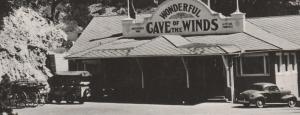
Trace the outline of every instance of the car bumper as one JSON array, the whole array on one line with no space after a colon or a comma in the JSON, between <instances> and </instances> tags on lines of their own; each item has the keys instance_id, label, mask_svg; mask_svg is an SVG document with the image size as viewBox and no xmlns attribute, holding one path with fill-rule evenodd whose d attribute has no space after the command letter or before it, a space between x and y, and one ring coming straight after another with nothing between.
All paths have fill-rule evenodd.
<instances>
[{"instance_id":1,"label":"car bumper","mask_svg":"<svg viewBox=\"0 0 300 115\"><path fill-rule=\"evenodd\" d=\"M250 103L250 101L245 99L241 100L237 100L236 102L242 104Z\"/></svg>"}]
</instances>

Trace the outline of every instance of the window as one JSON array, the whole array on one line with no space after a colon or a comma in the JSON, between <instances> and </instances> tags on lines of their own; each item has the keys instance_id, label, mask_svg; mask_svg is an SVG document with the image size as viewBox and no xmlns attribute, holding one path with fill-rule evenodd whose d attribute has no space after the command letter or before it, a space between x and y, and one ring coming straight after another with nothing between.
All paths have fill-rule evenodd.
<instances>
[{"instance_id":1,"label":"window","mask_svg":"<svg viewBox=\"0 0 300 115\"><path fill-rule=\"evenodd\" d=\"M269 75L269 57L265 55L249 55L247 56L241 57L240 64L241 75L244 76L264 76Z\"/></svg>"},{"instance_id":2,"label":"window","mask_svg":"<svg viewBox=\"0 0 300 115\"><path fill-rule=\"evenodd\" d=\"M251 84L250 89L253 90L263 91L263 87L260 85L252 85Z\"/></svg>"},{"instance_id":3,"label":"window","mask_svg":"<svg viewBox=\"0 0 300 115\"><path fill-rule=\"evenodd\" d=\"M277 71L279 72L283 72L292 71L296 69L296 54L294 53L276 53L276 62L275 62L277 66Z\"/></svg>"},{"instance_id":4,"label":"window","mask_svg":"<svg viewBox=\"0 0 300 115\"><path fill-rule=\"evenodd\" d=\"M296 62L296 57L295 53L290 53L289 56L289 64L291 64L293 70L295 70Z\"/></svg>"},{"instance_id":5,"label":"window","mask_svg":"<svg viewBox=\"0 0 300 115\"><path fill-rule=\"evenodd\" d=\"M278 92L279 90L277 86L270 86L266 88L267 91L272 92Z\"/></svg>"},{"instance_id":6,"label":"window","mask_svg":"<svg viewBox=\"0 0 300 115\"><path fill-rule=\"evenodd\" d=\"M275 61L276 59L275 63L277 67L277 72L280 72L281 60L281 56L280 55L276 55Z\"/></svg>"},{"instance_id":7,"label":"window","mask_svg":"<svg viewBox=\"0 0 300 115\"><path fill-rule=\"evenodd\" d=\"M285 66L285 71L288 71L288 55L284 54L282 56L282 64L286 65Z\"/></svg>"}]
</instances>

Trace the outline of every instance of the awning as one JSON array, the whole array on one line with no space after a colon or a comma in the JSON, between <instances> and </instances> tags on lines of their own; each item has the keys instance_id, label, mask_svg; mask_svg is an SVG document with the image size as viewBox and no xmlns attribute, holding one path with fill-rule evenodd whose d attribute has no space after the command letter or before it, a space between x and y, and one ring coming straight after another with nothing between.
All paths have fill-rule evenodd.
<instances>
[{"instance_id":1,"label":"awning","mask_svg":"<svg viewBox=\"0 0 300 115\"><path fill-rule=\"evenodd\" d=\"M69 77L76 76L80 76L85 77L92 76L90 75L92 74L87 71L58 71L60 72L56 72L55 75L58 76L71 76Z\"/></svg>"},{"instance_id":2,"label":"awning","mask_svg":"<svg viewBox=\"0 0 300 115\"><path fill-rule=\"evenodd\" d=\"M84 59L105 58L113 58L136 57L148 57L171 56L193 56L216 55L229 55L247 51L247 52L256 51L262 51L279 50L282 49L269 43L256 38L246 33L234 33L236 34L215 35L193 36L185 36L187 37L176 35L165 35L153 38L137 39L132 38L114 37L112 41L105 43L91 49L78 53L70 55L66 58Z\"/></svg>"},{"instance_id":3,"label":"awning","mask_svg":"<svg viewBox=\"0 0 300 115\"><path fill-rule=\"evenodd\" d=\"M86 51L68 56L68 58L107 58L130 57L142 57L165 56L174 56L197 55L216 55L225 54L229 52L224 49L222 49L223 45L211 44L206 44L194 43L187 40L186 40L186 44L184 44L179 45L173 41L168 40L169 38L174 36L161 36L156 38L143 40L127 39L121 38L112 42L105 44ZM180 39L184 39L186 38L180 38ZM181 47L184 46L185 45L185 47ZM228 45L225 46L228 47ZM230 46L233 47L235 46Z\"/></svg>"}]
</instances>

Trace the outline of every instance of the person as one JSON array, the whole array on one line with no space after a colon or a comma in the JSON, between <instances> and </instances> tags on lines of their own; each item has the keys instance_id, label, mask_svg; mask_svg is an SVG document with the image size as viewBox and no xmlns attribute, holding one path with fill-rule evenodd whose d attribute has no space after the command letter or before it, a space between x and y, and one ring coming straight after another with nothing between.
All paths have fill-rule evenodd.
<instances>
[{"instance_id":1,"label":"person","mask_svg":"<svg viewBox=\"0 0 300 115\"><path fill-rule=\"evenodd\" d=\"M0 83L0 115L1 115L5 112L9 115L14 115L13 112L13 110L9 107L9 103L8 98L9 100L9 94L11 90L11 82L9 76L6 74L2 76L2 79Z\"/></svg>"}]
</instances>

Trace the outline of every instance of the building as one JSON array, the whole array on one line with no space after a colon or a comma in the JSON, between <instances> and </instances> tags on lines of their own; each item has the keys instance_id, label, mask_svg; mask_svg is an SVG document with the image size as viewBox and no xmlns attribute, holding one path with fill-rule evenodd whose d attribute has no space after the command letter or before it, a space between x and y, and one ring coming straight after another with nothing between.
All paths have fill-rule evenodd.
<instances>
[{"instance_id":1,"label":"building","mask_svg":"<svg viewBox=\"0 0 300 115\"><path fill-rule=\"evenodd\" d=\"M137 16L137 20L122 16L95 17L83 32L78 40L71 49L71 55L66 57L69 61L69 70L88 70L94 75L93 80L93 89L95 96L98 90L105 88L113 88L119 91L123 97L130 99L136 99L140 97L149 101L162 99L163 100L183 100L194 101L219 96L223 96L230 100L234 100L236 95L253 83L258 82L272 82L285 89L291 90L293 94L299 97L299 74L298 64L300 60L299 56L300 42L300 15L256 18L245 19L245 14L238 11L233 13L230 17L226 17L219 13L214 12L205 4L197 0L168 0L160 5L153 14L145 14Z\"/></svg>"}]
</instances>

